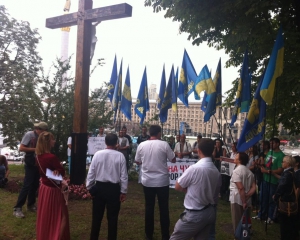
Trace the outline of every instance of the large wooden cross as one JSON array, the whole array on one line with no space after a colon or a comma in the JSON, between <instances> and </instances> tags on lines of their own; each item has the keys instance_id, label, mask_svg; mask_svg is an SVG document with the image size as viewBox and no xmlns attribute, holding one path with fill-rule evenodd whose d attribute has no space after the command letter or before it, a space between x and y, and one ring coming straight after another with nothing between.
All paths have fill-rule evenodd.
<instances>
[{"instance_id":1,"label":"large wooden cross","mask_svg":"<svg viewBox=\"0 0 300 240\"><path fill-rule=\"evenodd\" d=\"M76 25L78 26L77 35L76 67L74 105L74 113L73 124L71 164L71 183L76 184L81 184L85 181L86 173L85 167L86 165L87 141L88 134L87 133L88 111L89 93L90 56L91 40L91 26L92 22L96 22L121 18L132 16L132 7L126 3L99 8L92 9L93 1L91 0L79 0L78 12L68 14L56 17L46 19L46 27L52 29Z\"/></svg>"}]
</instances>

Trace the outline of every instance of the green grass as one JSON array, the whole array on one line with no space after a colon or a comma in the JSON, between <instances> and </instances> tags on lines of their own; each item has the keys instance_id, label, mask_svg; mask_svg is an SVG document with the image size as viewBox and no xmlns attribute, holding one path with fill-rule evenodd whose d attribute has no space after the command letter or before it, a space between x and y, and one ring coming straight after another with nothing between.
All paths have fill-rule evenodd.
<instances>
[{"instance_id":1,"label":"green grass","mask_svg":"<svg viewBox=\"0 0 300 240\"><path fill-rule=\"evenodd\" d=\"M130 178L127 198L126 202L122 204L119 217L118 234L118 239L123 240L140 240L144 239L144 198L141 184L137 183L135 175ZM24 209L25 219L18 219L13 216L13 207L17 200L18 193L12 193L0 188L0 240L7 240L11 239L18 240L28 240L35 239L35 228L36 214L26 211L26 206ZM85 240L89 238L91 223L91 218L92 204L91 200L70 200L69 205L71 240ZM217 221L216 228L217 234L216 239L221 240L233 239L233 234L230 211L230 206L228 202L220 200L218 207ZM279 224L268 225L267 235L265 232L265 224L259 221L253 221L253 226L254 234L251 239L266 240L270 239L275 240L279 239ZM184 194L171 189L170 192L170 216L171 222L170 231L172 231L177 220L180 214L184 209L183 204ZM19 165L10 165L10 175L9 180L15 180L24 176L23 166ZM158 207L156 203L155 224L155 228L154 239L161 239L160 231ZM106 239L107 235L107 223L105 217L102 223L99 240Z\"/></svg>"}]
</instances>

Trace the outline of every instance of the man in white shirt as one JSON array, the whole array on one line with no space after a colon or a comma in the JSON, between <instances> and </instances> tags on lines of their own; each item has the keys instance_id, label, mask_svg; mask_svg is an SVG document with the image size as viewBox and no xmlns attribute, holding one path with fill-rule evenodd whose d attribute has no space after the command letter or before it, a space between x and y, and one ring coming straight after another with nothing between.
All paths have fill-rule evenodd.
<instances>
[{"instance_id":1,"label":"man in white shirt","mask_svg":"<svg viewBox=\"0 0 300 240\"><path fill-rule=\"evenodd\" d=\"M72 136L68 137L67 144L67 150L68 162L69 170L69 174L70 176L71 162L71 151L72 141L72 137L70 137Z\"/></svg>"},{"instance_id":2,"label":"man in white shirt","mask_svg":"<svg viewBox=\"0 0 300 240\"><path fill-rule=\"evenodd\" d=\"M169 240L187 240L192 238L196 240L204 239L208 239L210 230L216 218L216 211L215 207L216 201L215 197L218 193L219 189L220 173L214 165L211 158L214 148L214 142L210 139L202 139L198 145L198 153L200 160L195 164L190 166L176 182L175 189L186 193L184 201L185 210L181 215L175 226L174 231Z\"/></svg>"},{"instance_id":3,"label":"man in white shirt","mask_svg":"<svg viewBox=\"0 0 300 240\"><path fill-rule=\"evenodd\" d=\"M105 134L104 133L104 129L101 125L99 128L99 132L97 136L98 137L104 137L107 135Z\"/></svg>"},{"instance_id":4,"label":"man in white shirt","mask_svg":"<svg viewBox=\"0 0 300 240\"><path fill-rule=\"evenodd\" d=\"M167 142L161 140L161 127L158 125L153 125L149 127L150 139L139 144L135 158L135 162L140 165L141 163L141 184L142 182L145 198L145 234L147 240L153 240L154 224L154 215L155 197L157 195L160 212L160 219L162 240L166 240L169 239L169 227L170 223L169 212L169 173L167 163L167 161L176 162L175 154L174 153Z\"/></svg>"},{"instance_id":5,"label":"man in white shirt","mask_svg":"<svg viewBox=\"0 0 300 240\"><path fill-rule=\"evenodd\" d=\"M129 168L129 157L128 150L130 146L129 143L128 139L124 136L124 131L122 130L119 131L119 136L118 141L117 150L121 152L124 156L126 160L127 170L128 172Z\"/></svg>"},{"instance_id":6,"label":"man in white shirt","mask_svg":"<svg viewBox=\"0 0 300 240\"><path fill-rule=\"evenodd\" d=\"M180 142L177 142L174 149L175 155L179 158L189 158L191 157L192 149L191 144L187 142L186 143L186 138L185 134L182 134L180 137Z\"/></svg>"},{"instance_id":7,"label":"man in white shirt","mask_svg":"<svg viewBox=\"0 0 300 240\"><path fill-rule=\"evenodd\" d=\"M126 167L126 161L123 154L117 151L116 150L118 139L117 135L109 133L105 138L105 142L108 148L96 152L93 159L92 163L91 163L87 177L86 184L88 190L92 189L93 195L92 224L90 240L98 240L101 224L106 206L107 211L108 227L108 239L117 239L117 232L118 216L120 209L120 203L125 201L127 192L128 178Z\"/></svg>"}]
</instances>

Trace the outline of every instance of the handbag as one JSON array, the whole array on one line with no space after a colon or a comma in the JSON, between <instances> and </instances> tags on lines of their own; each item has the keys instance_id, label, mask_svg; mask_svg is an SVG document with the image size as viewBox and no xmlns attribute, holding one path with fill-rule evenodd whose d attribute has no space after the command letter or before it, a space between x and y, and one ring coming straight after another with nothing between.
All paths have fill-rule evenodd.
<instances>
[{"instance_id":1,"label":"handbag","mask_svg":"<svg viewBox=\"0 0 300 240\"><path fill-rule=\"evenodd\" d=\"M296 215L298 212L298 197L296 193L296 189L294 181L294 175L293 178L293 188L291 193L290 194L291 196L294 192L295 197L295 201L291 202L287 202L281 201L281 197L279 200L278 206L278 210L279 212L288 216L292 215ZM293 175L291 172L290 173Z\"/></svg>"},{"instance_id":2,"label":"handbag","mask_svg":"<svg viewBox=\"0 0 300 240\"><path fill-rule=\"evenodd\" d=\"M239 240L250 240L250 230L248 221L249 219L247 208L246 208L238 225L235 231L235 238ZM245 219L245 223L243 223L243 219Z\"/></svg>"}]
</instances>

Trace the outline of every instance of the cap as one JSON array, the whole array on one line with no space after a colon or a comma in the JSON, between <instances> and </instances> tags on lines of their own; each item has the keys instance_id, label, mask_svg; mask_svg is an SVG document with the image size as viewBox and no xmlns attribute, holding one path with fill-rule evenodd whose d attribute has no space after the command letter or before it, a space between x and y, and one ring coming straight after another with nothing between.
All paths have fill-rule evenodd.
<instances>
[{"instance_id":1,"label":"cap","mask_svg":"<svg viewBox=\"0 0 300 240\"><path fill-rule=\"evenodd\" d=\"M48 126L46 122L38 122L40 123L35 123L34 126L35 128L39 128L43 130L47 130L48 128Z\"/></svg>"}]
</instances>

